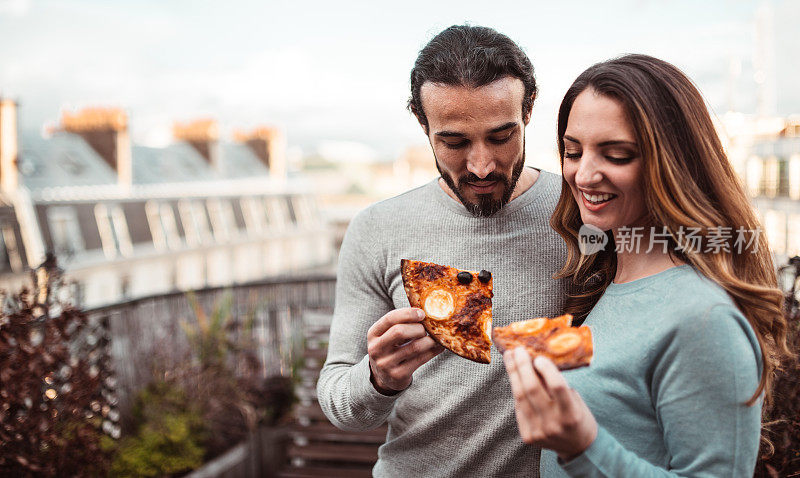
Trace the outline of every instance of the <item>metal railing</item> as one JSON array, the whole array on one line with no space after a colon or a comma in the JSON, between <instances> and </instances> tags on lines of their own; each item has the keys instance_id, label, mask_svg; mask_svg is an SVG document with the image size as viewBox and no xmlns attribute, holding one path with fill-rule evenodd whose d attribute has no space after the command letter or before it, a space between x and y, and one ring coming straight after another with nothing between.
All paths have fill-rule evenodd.
<instances>
[{"instance_id":1,"label":"metal railing","mask_svg":"<svg viewBox=\"0 0 800 478\"><path fill-rule=\"evenodd\" d=\"M254 345L265 376L289 376L301 353L303 345L303 315L311 311L332 312L334 298L335 274L315 274L282 277L227 287L208 288L192 292L197 302L208 314L224 300L230 300L231 332L235 338L247 339ZM139 298L129 301L87 311L90 322L98 329L97 334L107 338L108 357L111 363L106 366L112 371L119 411L124 419L128 417L134 395L155 379L154 370L167 370L185 360L189 351L189 344L180 322L194 322L194 313L185 292L176 292L163 295Z\"/></svg>"}]
</instances>

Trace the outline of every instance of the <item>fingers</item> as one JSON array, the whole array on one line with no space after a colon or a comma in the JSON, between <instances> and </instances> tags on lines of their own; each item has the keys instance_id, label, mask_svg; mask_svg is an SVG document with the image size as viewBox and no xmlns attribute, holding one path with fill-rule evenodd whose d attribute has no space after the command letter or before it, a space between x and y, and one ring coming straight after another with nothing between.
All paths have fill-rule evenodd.
<instances>
[{"instance_id":1,"label":"fingers","mask_svg":"<svg viewBox=\"0 0 800 478\"><path fill-rule=\"evenodd\" d=\"M523 441L528 444L533 444L535 440L535 432L540 429L541 417L532 406L527 396L516 358L514 350L507 350L504 355L504 361L511 385L512 391L515 401L515 413L520 435Z\"/></svg>"},{"instance_id":2,"label":"fingers","mask_svg":"<svg viewBox=\"0 0 800 478\"><path fill-rule=\"evenodd\" d=\"M528 427L533 430L539 430L542 421L550 415L553 407L553 401L533 367L530 356L522 347L507 351L504 355L504 359L509 377L515 402L515 410L524 416ZM520 422L520 432L524 431ZM522 421L518 416L518 422Z\"/></svg>"},{"instance_id":3,"label":"fingers","mask_svg":"<svg viewBox=\"0 0 800 478\"><path fill-rule=\"evenodd\" d=\"M382 388L397 391L405 389L411 382L412 374L422 365L443 351L445 349L428 337L424 337L413 341L402 347L395 349L394 353L374 359L370 358L371 368L375 381Z\"/></svg>"},{"instance_id":4,"label":"fingers","mask_svg":"<svg viewBox=\"0 0 800 478\"><path fill-rule=\"evenodd\" d=\"M395 325L405 323L418 323L425 317L425 313L421 309L415 308L400 308L392 311L383 316L370 327L367 334L368 339L373 337L377 337L381 336Z\"/></svg>"},{"instance_id":5,"label":"fingers","mask_svg":"<svg viewBox=\"0 0 800 478\"><path fill-rule=\"evenodd\" d=\"M516 416L521 438L524 442L553 450L561 457L572 457L581 453L595 440L597 433L597 424L591 412L576 391L570 388L563 375L550 359L538 356L533 362L523 348L506 351L504 358L515 400L514 404Z\"/></svg>"},{"instance_id":6,"label":"fingers","mask_svg":"<svg viewBox=\"0 0 800 478\"><path fill-rule=\"evenodd\" d=\"M525 357L518 361L516 350L508 350L504 355L504 361L511 385L513 395L516 403L534 412L537 411L531 406L530 399L534 397L529 397L529 391L532 387L530 377L523 378L523 376L532 374L532 369L530 365L530 359L524 351Z\"/></svg>"},{"instance_id":7,"label":"fingers","mask_svg":"<svg viewBox=\"0 0 800 478\"><path fill-rule=\"evenodd\" d=\"M562 415L568 416L572 416L575 408L575 402L573 392L570 388L563 375L554 363L546 357L540 356L533 361L533 366L542 379L542 383L549 395L556 403Z\"/></svg>"},{"instance_id":8,"label":"fingers","mask_svg":"<svg viewBox=\"0 0 800 478\"><path fill-rule=\"evenodd\" d=\"M546 405L550 405L551 399L545 388L534 369L532 363L530 356L525 349L518 347L512 351L514 361L521 386L525 396L530 402L535 411L542 413L546 411Z\"/></svg>"},{"instance_id":9,"label":"fingers","mask_svg":"<svg viewBox=\"0 0 800 478\"><path fill-rule=\"evenodd\" d=\"M420 342L424 344L419 346L420 350L414 355L412 355L403 362L403 366L408 367L411 373L441 353L446 349L434 341L429 337L425 337L425 338L417 340L408 345L410 346Z\"/></svg>"},{"instance_id":10,"label":"fingers","mask_svg":"<svg viewBox=\"0 0 800 478\"><path fill-rule=\"evenodd\" d=\"M504 364L506 368L515 400L520 401L524 398L524 393L519 376L513 354L513 350L507 350L504 354Z\"/></svg>"},{"instance_id":11,"label":"fingers","mask_svg":"<svg viewBox=\"0 0 800 478\"><path fill-rule=\"evenodd\" d=\"M426 337L427 333L422 325L418 323L401 323L393 326L381 336L368 338L368 353L370 357L377 358L395 354L398 348L406 349L412 341Z\"/></svg>"},{"instance_id":12,"label":"fingers","mask_svg":"<svg viewBox=\"0 0 800 478\"><path fill-rule=\"evenodd\" d=\"M394 360L398 363L413 359L416 357L429 352L435 349L437 354L441 351L442 347L437 344L431 337L426 335L425 337L415 339L404 345L396 349L392 355Z\"/></svg>"},{"instance_id":13,"label":"fingers","mask_svg":"<svg viewBox=\"0 0 800 478\"><path fill-rule=\"evenodd\" d=\"M540 428L538 425L539 421L538 417L527 399L523 399L515 402L515 414L521 438L526 444L533 444L535 440L535 431Z\"/></svg>"},{"instance_id":14,"label":"fingers","mask_svg":"<svg viewBox=\"0 0 800 478\"><path fill-rule=\"evenodd\" d=\"M401 347L392 349L391 352L384 355L380 355L373 358L376 365L381 369L388 369L402 365L420 363L411 368L411 372L432 358L444 349L431 338L427 336L415 340Z\"/></svg>"},{"instance_id":15,"label":"fingers","mask_svg":"<svg viewBox=\"0 0 800 478\"><path fill-rule=\"evenodd\" d=\"M367 350L374 383L378 389L389 389L395 391L403 390L410 385L413 371L442 351L440 346L429 337L423 325L419 323L424 317L424 313L420 309L406 308L392 311L386 314L371 327L367 334Z\"/></svg>"}]
</instances>

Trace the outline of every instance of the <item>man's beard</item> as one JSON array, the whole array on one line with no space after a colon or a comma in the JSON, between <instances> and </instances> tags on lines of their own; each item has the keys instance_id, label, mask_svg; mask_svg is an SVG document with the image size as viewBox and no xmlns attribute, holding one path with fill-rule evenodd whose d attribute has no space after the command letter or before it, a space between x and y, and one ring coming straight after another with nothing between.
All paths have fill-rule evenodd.
<instances>
[{"instance_id":1,"label":"man's beard","mask_svg":"<svg viewBox=\"0 0 800 478\"><path fill-rule=\"evenodd\" d=\"M503 206L509 202L524 167L525 161L525 152L523 147L522 156L514 166L510 178L503 174L494 171L490 173L484 178L480 178L473 173L467 173L459 177L457 186L451 175L443 171L438 162L438 158L435 162L437 169L445 182L468 211L475 217L487 217L491 216L500 210ZM494 199L492 194L477 194L477 202L469 202L462 193L461 188L466 187L466 183L471 182L479 182L481 181L498 181L504 185L504 189L500 199Z\"/></svg>"}]
</instances>

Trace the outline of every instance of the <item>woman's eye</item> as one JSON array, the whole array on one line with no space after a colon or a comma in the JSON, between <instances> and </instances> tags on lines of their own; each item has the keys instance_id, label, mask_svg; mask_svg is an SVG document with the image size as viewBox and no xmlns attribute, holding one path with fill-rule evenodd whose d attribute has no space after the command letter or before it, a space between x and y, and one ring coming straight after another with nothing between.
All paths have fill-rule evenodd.
<instances>
[{"instance_id":1,"label":"woman's eye","mask_svg":"<svg viewBox=\"0 0 800 478\"><path fill-rule=\"evenodd\" d=\"M571 153L568 152L564 154L567 159L580 159L581 155L581 153Z\"/></svg>"},{"instance_id":2,"label":"woman's eye","mask_svg":"<svg viewBox=\"0 0 800 478\"><path fill-rule=\"evenodd\" d=\"M626 164L632 161L636 157L632 156L623 157L611 156L607 156L607 159L613 163L618 164Z\"/></svg>"}]
</instances>

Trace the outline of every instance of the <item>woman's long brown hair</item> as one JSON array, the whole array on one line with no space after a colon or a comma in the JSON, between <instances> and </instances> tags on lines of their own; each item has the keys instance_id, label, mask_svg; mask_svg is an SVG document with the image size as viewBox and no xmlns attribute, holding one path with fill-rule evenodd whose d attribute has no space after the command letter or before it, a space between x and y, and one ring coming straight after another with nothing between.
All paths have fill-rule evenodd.
<instances>
[{"instance_id":1,"label":"woman's long brown hair","mask_svg":"<svg viewBox=\"0 0 800 478\"><path fill-rule=\"evenodd\" d=\"M748 249L737 252L740 246L734 243L738 230L761 231L761 227L738 178L728 160L701 95L689 78L673 65L646 55L628 55L594 65L581 74L571 86L560 106L558 118L558 147L563 169L565 147L563 138L571 108L576 97L586 89L619 101L625 109L632 124L643 161L644 192L651 223L660 231L663 226L670 234L673 254L725 289L751 325L760 345L763 365L760 382L747 404L752 406L763 392L770 405L773 376L783 357L792 355L786 344L787 322L783 312L783 295L777 287L776 271L766 238L760 233ZM593 255L581 255L577 234L582 223L579 210L567 183L562 180L562 191L550 224L567 241L568 259L557 277L570 277L580 291L568 299L567 311L580 320L585 319L616 274L616 257L612 235L608 231L610 248ZM687 248L676 250L680 239L679 231L700 227L700 236L707 237L708 228L729 227L728 251L709 252Z\"/></svg>"}]
</instances>

